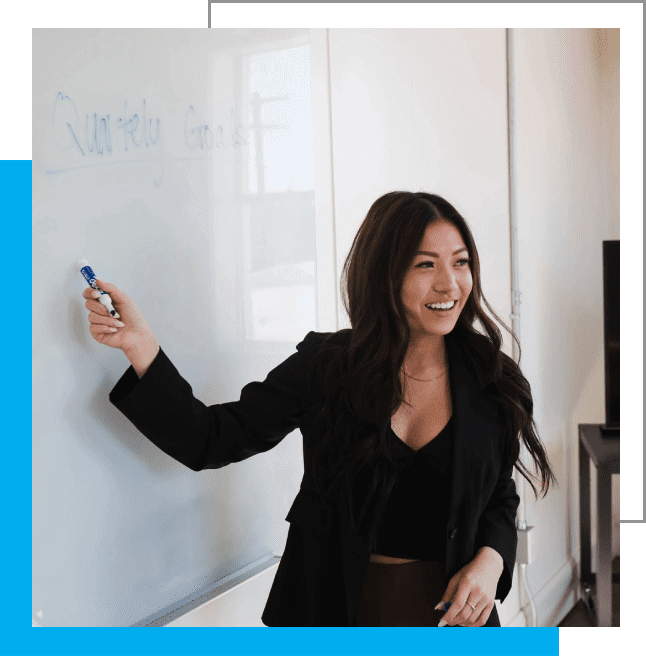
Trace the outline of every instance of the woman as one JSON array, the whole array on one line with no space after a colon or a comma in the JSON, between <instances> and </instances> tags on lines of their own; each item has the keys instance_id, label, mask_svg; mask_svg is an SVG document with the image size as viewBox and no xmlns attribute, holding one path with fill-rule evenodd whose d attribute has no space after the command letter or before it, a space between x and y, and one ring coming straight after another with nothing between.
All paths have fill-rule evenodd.
<instances>
[{"instance_id":1,"label":"woman","mask_svg":"<svg viewBox=\"0 0 646 656\"><path fill-rule=\"evenodd\" d=\"M98 280L124 321L120 327L88 289L84 291L92 335L98 342L123 350L132 364L110 393L110 400L159 448L194 471L225 466L271 449L298 426L303 434L305 470L302 485L286 518L291 523L286 544L262 618L266 626L500 626L494 599L504 600L511 587L517 543L515 516L519 500L512 475L514 465L527 471L518 459L521 436L541 473L544 492L555 478L534 427L531 389L516 363L501 351L501 333L480 307L483 301L501 324L482 295L478 254L469 226L452 205L437 195L392 191L374 202L355 238L344 268L342 296L353 329L326 334L311 332L297 346L297 352L270 372L264 382L251 382L242 389L239 401L207 406L193 396L192 391L160 347L150 327L131 299L114 285ZM474 329L476 319L483 325L484 335Z\"/></svg>"}]
</instances>

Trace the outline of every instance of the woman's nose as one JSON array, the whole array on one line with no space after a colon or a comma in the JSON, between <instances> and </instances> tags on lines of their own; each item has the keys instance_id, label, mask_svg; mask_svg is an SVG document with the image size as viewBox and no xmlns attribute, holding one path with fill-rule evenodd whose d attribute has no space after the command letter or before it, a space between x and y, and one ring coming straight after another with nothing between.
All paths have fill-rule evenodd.
<instances>
[{"instance_id":1,"label":"woman's nose","mask_svg":"<svg viewBox=\"0 0 646 656\"><path fill-rule=\"evenodd\" d=\"M459 287L454 276L451 275L441 279L434 285L435 289L438 293L443 292L451 292L458 291Z\"/></svg>"},{"instance_id":2,"label":"woman's nose","mask_svg":"<svg viewBox=\"0 0 646 656\"><path fill-rule=\"evenodd\" d=\"M458 286L455 272L451 271L447 271L445 272L439 271L436 280L435 288L439 291L443 290L448 291L453 291L458 289Z\"/></svg>"}]
</instances>

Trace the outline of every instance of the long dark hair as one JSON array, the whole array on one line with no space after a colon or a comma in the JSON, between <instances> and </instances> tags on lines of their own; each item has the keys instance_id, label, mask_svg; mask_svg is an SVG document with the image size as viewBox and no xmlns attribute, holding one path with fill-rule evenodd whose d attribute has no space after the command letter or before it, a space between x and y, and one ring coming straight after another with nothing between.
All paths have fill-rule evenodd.
<instances>
[{"instance_id":1,"label":"long dark hair","mask_svg":"<svg viewBox=\"0 0 646 656\"><path fill-rule=\"evenodd\" d=\"M374 202L354 239L343 268L341 286L342 298L353 329L340 330L326 338L314 359L316 376L321 394L320 410L312 423L322 425L321 437L309 461L317 488L322 495L342 495L346 498L353 528L362 527L366 518L372 518L368 532L371 551L375 546L376 535L397 477L386 430L378 430L406 400L399 373L410 342L410 330L401 297L403 281L428 226L439 220L449 221L458 229L471 256L472 291L450 335L460 343L481 383L498 399L503 407L507 430L508 456L538 494L519 456L521 436L541 475L541 484L545 495L555 478L535 427L530 386L514 360L501 351L502 335L498 328L482 309L482 301L497 321L509 331L520 347L517 336L499 319L482 294L478 253L474 239L466 221L451 204L437 195L397 191L383 195ZM482 334L473 327L477 318L487 334ZM356 511L362 497L364 502L357 522ZM357 484L362 493L355 495L354 488ZM340 434L341 425L346 425L345 434Z\"/></svg>"}]
</instances>

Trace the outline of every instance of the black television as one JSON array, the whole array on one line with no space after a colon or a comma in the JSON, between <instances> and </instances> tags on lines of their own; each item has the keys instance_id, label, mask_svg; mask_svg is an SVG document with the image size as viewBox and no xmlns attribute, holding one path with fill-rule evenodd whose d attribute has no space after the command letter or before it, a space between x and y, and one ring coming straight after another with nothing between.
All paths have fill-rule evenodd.
<instances>
[{"instance_id":1,"label":"black television","mask_svg":"<svg viewBox=\"0 0 646 656\"><path fill-rule=\"evenodd\" d=\"M605 240L603 244L603 308L605 384L605 424L600 427L603 438L619 438L620 391L620 257L619 240Z\"/></svg>"}]
</instances>

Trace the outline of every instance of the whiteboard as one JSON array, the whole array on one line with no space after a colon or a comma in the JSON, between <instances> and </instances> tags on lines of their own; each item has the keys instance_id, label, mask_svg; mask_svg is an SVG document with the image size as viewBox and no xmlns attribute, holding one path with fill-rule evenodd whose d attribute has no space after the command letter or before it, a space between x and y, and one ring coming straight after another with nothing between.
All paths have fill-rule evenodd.
<instances>
[{"instance_id":1,"label":"whiteboard","mask_svg":"<svg viewBox=\"0 0 646 656\"><path fill-rule=\"evenodd\" d=\"M201 401L208 405L238 400L242 386L265 375L287 357L310 330L318 330L309 31L302 29L135 30L131 29L33 29L33 411L33 619L41 626L130 626L284 546L289 525L284 520L302 478L302 440L298 430L271 451L219 470L193 472L154 447L109 401L108 394L130 364L121 351L102 346L91 338L82 293L87 284L73 264L86 257L97 276L125 290L143 311L160 344Z\"/></svg>"}]
</instances>

